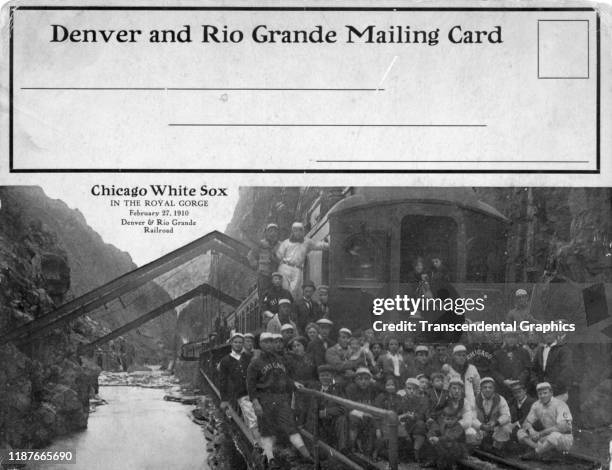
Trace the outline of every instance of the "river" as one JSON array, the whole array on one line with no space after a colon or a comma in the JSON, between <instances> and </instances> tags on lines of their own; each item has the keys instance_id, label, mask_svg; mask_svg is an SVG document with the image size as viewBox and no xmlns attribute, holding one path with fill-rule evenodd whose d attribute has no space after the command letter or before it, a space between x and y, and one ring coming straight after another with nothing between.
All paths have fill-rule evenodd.
<instances>
[{"instance_id":1,"label":"river","mask_svg":"<svg viewBox=\"0 0 612 470\"><path fill-rule=\"evenodd\" d=\"M89 417L88 427L85 431L62 437L54 442L47 450L60 449L76 449L76 464L64 465L44 465L45 470L188 470L206 470L206 441L200 427L190 420L189 413L193 407L163 400L165 390L126 386L100 386L100 396L109 403L98 407Z\"/></svg>"}]
</instances>

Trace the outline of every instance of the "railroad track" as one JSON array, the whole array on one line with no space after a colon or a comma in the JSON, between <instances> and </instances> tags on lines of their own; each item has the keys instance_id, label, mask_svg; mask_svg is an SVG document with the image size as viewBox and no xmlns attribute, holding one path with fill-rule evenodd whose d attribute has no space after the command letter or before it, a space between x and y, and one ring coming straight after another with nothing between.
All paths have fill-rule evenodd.
<instances>
[{"instance_id":1,"label":"railroad track","mask_svg":"<svg viewBox=\"0 0 612 470\"><path fill-rule=\"evenodd\" d=\"M498 455L478 449L473 451L471 456L461 462L461 466L466 469L475 470L495 470L493 469L508 470L598 470L604 468L603 463L592 457L572 452L566 454L557 458L545 461L535 460L521 460L516 454L506 455Z\"/></svg>"}]
</instances>

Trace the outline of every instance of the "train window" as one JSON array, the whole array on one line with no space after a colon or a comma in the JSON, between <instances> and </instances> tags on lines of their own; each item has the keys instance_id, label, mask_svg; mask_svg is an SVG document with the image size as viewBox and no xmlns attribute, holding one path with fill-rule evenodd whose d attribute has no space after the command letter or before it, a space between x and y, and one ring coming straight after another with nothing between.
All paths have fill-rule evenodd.
<instances>
[{"instance_id":1,"label":"train window","mask_svg":"<svg viewBox=\"0 0 612 470\"><path fill-rule=\"evenodd\" d=\"M321 283L324 285L329 285L329 252L330 251L326 250L322 252L322 262L321 279Z\"/></svg>"},{"instance_id":2,"label":"train window","mask_svg":"<svg viewBox=\"0 0 612 470\"><path fill-rule=\"evenodd\" d=\"M408 215L401 220L401 239L400 254L401 258L400 283L410 283L418 279L420 267L415 270L415 264L416 260L422 260L422 272L429 273L433 270L432 260L435 256L441 260L445 277L452 282L456 277L457 223L450 217L415 215Z\"/></svg>"},{"instance_id":3,"label":"train window","mask_svg":"<svg viewBox=\"0 0 612 470\"><path fill-rule=\"evenodd\" d=\"M343 260L342 264L343 276L344 280L371 280L383 282L385 276L387 259L386 252L385 233L360 233L350 236L345 242L343 248Z\"/></svg>"},{"instance_id":4,"label":"train window","mask_svg":"<svg viewBox=\"0 0 612 470\"><path fill-rule=\"evenodd\" d=\"M466 280L470 282L489 282L493 283L504 282L505 270L506 231L502 224L494 219L478 214L472 214L467 219L466 230L467 234L466 253Z\"/></svg>"}]
</instances>

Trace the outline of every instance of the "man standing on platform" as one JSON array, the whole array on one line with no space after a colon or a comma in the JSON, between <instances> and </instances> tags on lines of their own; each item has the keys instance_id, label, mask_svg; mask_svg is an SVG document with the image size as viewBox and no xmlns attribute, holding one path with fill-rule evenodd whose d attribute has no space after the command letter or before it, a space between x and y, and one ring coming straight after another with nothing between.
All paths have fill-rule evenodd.
<instances>
[{"instance_id":1,"label":"man standing on platform","mask_svg":"<svg viewBox=\"0 0 612 470\"><path fill-rule=\"evenodd\" d=\"M317 242L305 237L305 232L303 224L299 222L295 222L292 226L290 237L282 242L277 251L277 257L280 261L278 270L283 276L283 287L291 292L294 298L299 298L301 294L302 274L304 263L309 252L313 250L325 250L330 246L326 241Z\"/></svg>"},{"instance_id":2,"label":"man standing on platform","mask_svg":"<svg viewBox=\"0 0 612 470\"><path fill-rule=\"evenodd\" d=\"M326 351L335 344L330 338L331 330L333 326L333 322L326 318L320 318L316 323L319 328L319 337L309 343L307 347L307 353L311 355L316 366L318 367L326 362Z\"/></svg>"},{"instance_id":3,"label":"man standing on platform","mask_svg":"<svg viewBox=\"0 0 612 470\"><path fill-rule=\"evenodd\" d=\"M534 369L538 382L547 382L551 384L554 396L562 401L567 402L569 398L569 389L572 383L573 375L573 362L572 351L565 342L565 335L554 331L544 333L544 344L542 348L538 350L534 362Z\"/></svg>"},{"instance_id":4,"label":"man standing on platform","mask_svg":"<svg viewBox=\"0 0 612 470\"><path fill-rule=\"evenodd\" d=\"M288 299L292 304L293 298L290 292L282 287L283 278L282 274L278 272L274 272L272 275L272 287L264 294L262 302L262 310L265 317L272 318L279 310L279 301L282 299Z\"/></svg>"},{"instance_id":5,"label":"man standing on platform","mask_svg":"<svg viewBox=\"0 0 612 470\"><path fill-rule=\"evenodd\" d=\"M492 376L496 381L499 391L506 399L510 399L512 395L510 386L517 381L526 384L530 376L531 362L528 352L518 344L518 333L514 331L505 332L505 338L503 348L495 351L494 356Z\"/></svg>"},{"instance_id":6,"label":"man standing on platform","mask_svg":"<svg viewBox=\"0 0 612 470\"><path fill-rule=\"evenodd\" d=\"M331 319L331 315L329 305L329 287L326 285L321 285L318 289L318 295L321 313L321 318Z\"/></svg>"},{"instance_id":7,"label":"man standing on platform","mask_svg":"<svg viewBox=\"0 0 612 470\"><path fill-rule=\"evenodd\" d=\"M264 453L267 458L269 469L280 468L275 462L273 453L275 437L286 436L304 459L311 460L310 455L297 428L291 404L291 394L298 385L290 378L284 362L273 350L274 346L273 335L265 331L260 337L260 345L262 352L259 358L253 359L247 368L247 390L257 417L262 438L261 440Z\"/></svg>"},{"instance_id":8,"label":"man standing on platform","mask_svg":"<svg viewBox=\"0 0 612 470\"><path fill-rule=\"evenodd\" d=\"M219 390L221 398L221 409L226 409L228 406L237 404L241 409L244 420L251 432L254 439L259 442L260 438L256 416L248 394L246 381L247 373L247 369L252 357L252 355L243 352L243 344L244 336L240 333L234 333L230 339L231 351L228 355L224 356L219 363Z\"/></svg>"},{"instance_id":9,"label":"man standing on platform","mask_svg":"<svg viewBox=\"0 0 612 470\"><path fill-rule=\"evenodd\" d=\"M257 283L258 297L261 305L265 293L269 291L272 286L272 273L276 271L278 266L278 260L276 257L276 252L280 243L279 240L279 230L277 224L271 223L266 226L264 233L264 238L257 243L256 247L250 250L247 256L249 262L253 268L257 270Z\"/></svg>"},{"instance_id":10,"label":"man standing on platform","mask_svg":"<svg viewBox=\"0 0 612 470\"><path fill-rule=\"evenodd\" d=\"M300 334L305 334L305 328L308 323L313 323L322 317L321 309L319 303L312 298L316 288L312 281L307 281L302 285L303 298L298 300L295 304L296 321Z\"/></svg>"}]
</instances>

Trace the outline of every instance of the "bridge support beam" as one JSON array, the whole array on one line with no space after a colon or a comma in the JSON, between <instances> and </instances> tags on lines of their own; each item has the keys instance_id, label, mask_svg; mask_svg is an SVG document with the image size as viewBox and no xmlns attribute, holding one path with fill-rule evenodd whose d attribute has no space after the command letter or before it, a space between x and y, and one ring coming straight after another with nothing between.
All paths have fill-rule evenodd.
<instances>
[{"instance_id":1,"label":"bridge support beam","mask_svg":"<svg viewBox=\"0 0 612 470\"><path fill-rule=\"evenodd\" d=\"M240 301L205 283L164 304L120 327L110 333L87 344L80 347L79 352L83 354L102 344L106 343L156 318L166 312L177 307L195 297L201 295L211 295L217 298L223 302L233 307L237 307L240 303Z\"/></svg>"}]
</instances>

